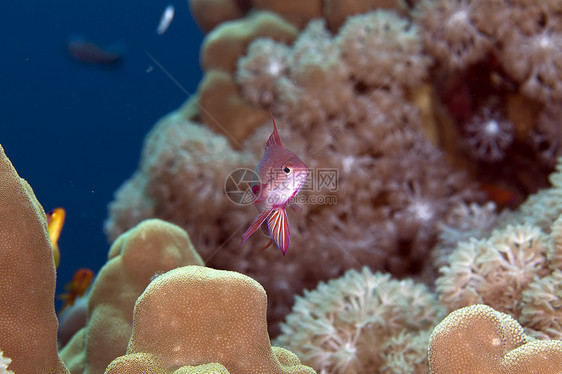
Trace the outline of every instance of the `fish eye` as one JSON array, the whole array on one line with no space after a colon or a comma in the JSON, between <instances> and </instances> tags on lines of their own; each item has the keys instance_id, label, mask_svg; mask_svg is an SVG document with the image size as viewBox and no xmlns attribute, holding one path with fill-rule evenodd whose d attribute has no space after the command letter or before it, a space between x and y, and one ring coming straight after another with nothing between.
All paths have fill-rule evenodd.
<instances>
[{"instance_id":1,"label":"fish eye","mask_svg":"<svg viewBox=\"0 0 562 374\"><path fill-rule=\"evenodd\" d=\"M289 166L285 166L284 165L283 170L286 175L290 175L292 171L292 168Z\"/></svg>"}]
</instances>

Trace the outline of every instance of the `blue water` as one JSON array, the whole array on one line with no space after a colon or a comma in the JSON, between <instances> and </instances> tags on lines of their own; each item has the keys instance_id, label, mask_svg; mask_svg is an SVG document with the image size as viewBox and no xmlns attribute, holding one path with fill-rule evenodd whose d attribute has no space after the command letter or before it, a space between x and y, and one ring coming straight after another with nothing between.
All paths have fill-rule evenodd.
<instances>
[{"instance_id":1,"label":"blue water","mask_svg":"<svg viewBox=\"0 0 562 374\"><path fill-rule=\"evenodd\" d=\"M30 2L15 1L4 3L1 30L2 53L0 75L2 91L0 130L0 142L19 174L29 182L46 211L58 206L67 209L67 219L60 239L61 263L57 277L57 294L62 293L62 285L70 280L75 270L85 266L97 272L106 261L109 245L102 231L102 224L107 215L107 207L116 189L136 170L144 136L159 118L181 105L188 97L145 54L150 53L191 93L195 92L200 79L199 56L202 34L191 17L186 0L171 3L176 7L175 18L167 32L160 37L155 31L162 11L169 2L163 1L70 1L44 2L35 0ZM103 46L114 46L124 51L123 62L115 67L103 67L80 63L70 57L66 50L66 41L73 35L79 35Z\"/></svg>"}]
</instances>

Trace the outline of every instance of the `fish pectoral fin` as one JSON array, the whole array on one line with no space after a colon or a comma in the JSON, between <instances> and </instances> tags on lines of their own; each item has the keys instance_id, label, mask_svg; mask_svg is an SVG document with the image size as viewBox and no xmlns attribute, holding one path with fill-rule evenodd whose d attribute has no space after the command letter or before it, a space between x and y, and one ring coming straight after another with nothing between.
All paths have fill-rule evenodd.
<instances>
[{"instance_id":1,"label":"fish pectoral fin","mask_svg":"<svg viewBox=\"0 0 562 374\"><path fill-rule=\"evenodd\" d=\"M273 211L273 207L272 209L266 210L261 213L258 216L242 236L242 240L241 244L243 244L254 232L258 230L261 225L265 222L272 213Z\"/></svg>"},{"instance_id":2,"label":"fish pectoral fin","mask_svg":"<svg viewBox=\"0 0 562 374\"><path fill-rule=\"evenodd\" d=\"M268 249L266 248L270 247L273 242L273 239L271 239L267 242L269 243L265 245L262 249L263 250Z\"/></svg>"},{"instance_id":3,"label":"fish pectoral fin","mask_svg":"<svg viewBox=\"0 0 562 374\"><path fill-rule=\"evenodd\" d=\"M290 230L289 229L289 223L286 211L283 207L274 211L268 219L267 224L268 224L268 228L272 238L283 253L285 255L289 245Z\"/></svg>"}]
</instances>

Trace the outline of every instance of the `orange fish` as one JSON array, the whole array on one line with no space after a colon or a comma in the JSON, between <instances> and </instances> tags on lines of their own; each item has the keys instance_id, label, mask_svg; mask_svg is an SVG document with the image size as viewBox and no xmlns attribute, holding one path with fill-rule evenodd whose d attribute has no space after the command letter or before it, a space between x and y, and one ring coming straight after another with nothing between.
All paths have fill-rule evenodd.
<instances>
[{"instance_id":1,"label":"orange fish","mask_svg":"<svg viewBox=\"0 0 562 374\"><path fill-rule=\"evenodd\" d=\"M55 267L58 268L60 261L60 252L58 244L59 237L61 232L64 225L65 219L66 214L64 208L55 208L47 213L48 231L50 240L52 247L53 256Z\"/></svg>"},{"instance_id":2,"label":"orange fish","mask_svg":"<svg viewBox=\"0 0 562 374\"><path fill-rule=\"evenodd\" d=\"M85 268L80 268L74 273L72 281L64 285L64 287L67 292L62 294L58 296L58 299L63 300L63 305L59 311L59 314L68 307L73 305L78 296L83 296L86 292L90 285L94 277L94 273L92 270Z\"/></svg>"},{"instance_id":3,"label":"orange fish","mask_svg":"<svg viewBox=\"0 0 562 374\"><path fill-rule=\"evenodd\" d=\"M273 116L270 112L274 127L273 131L266 143L265 152L255 170L260 181L251 188L255 198L254 203L260 214L242 236L242 244L259 228L262 227L267 236L271 238L285 255L289 245L290 231L286 208L305 182L308 174L308 166L292 152L283 146Z\"/></svg>"}]
</instances>

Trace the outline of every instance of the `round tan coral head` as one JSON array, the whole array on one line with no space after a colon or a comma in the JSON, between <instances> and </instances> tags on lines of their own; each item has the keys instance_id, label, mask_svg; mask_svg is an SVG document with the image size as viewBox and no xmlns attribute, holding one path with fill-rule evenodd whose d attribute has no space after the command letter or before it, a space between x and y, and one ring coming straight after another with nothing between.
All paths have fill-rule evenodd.
<instances>
[{"instance_id":1,"label":"round tan coral head","mask_svg":"<svg viewBox=\"0 0 562 374\"><path fill-rule=\"evenodd\" d=\"M562 341L553 340L547 341L536 341L526 336L518 322L509 315L499 312L486 305L474 305L456 310L447 316L434 330L429 343L429 358L430 370L432 374L440 374L487 373L492 374L507 373L526 374L536 373L547 374L562 373Z\"/></svg>"},{"instance_id":2,"label":"round tan coral head","mask_svg":"<svg viewBox=\"0 0 562 374\"><path fill-rule=\"evenodd\" d=\"M266 314L267 297L262 286L252 278L236 272L217 270L200 266L186 266L169 271L153 280L136 302L133 319L133 329L126 355L113 360L105 374L152 373L207 373L254 374L315 373L311 368L301 365L296 357L290 357L271 348L267 331ZM211 365L214 370L206 371L205 365Z\"/></svg>"}]
</instances>

